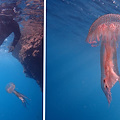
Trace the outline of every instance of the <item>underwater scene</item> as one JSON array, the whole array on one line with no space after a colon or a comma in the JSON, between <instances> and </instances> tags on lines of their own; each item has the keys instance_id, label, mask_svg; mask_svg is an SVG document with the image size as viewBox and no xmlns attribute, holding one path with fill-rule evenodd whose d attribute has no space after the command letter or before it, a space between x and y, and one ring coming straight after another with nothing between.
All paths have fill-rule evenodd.
<instances>
[{"instance_id":1,"label":"underwater scene","mask_svg":"<svg viewBox=\"0 0 120 120\"><path fill-rule=\"evenodd\" d=\"M43 28L44 4L43 0L0 0L0 74L0 86L1 84L0 91L1 98L0 101L0 119L3 120L42 120L42 93L43 85L42 87L43 80L42 76L43 72L43 66L42 68L43 60L43 52L42 48L43 36Z\"/></svg>"},{"instance_id":2,"label":"underwater scene","mask_svg":"<svg viewBox=\"0 0 120 120\"><path fill-rule=\"evenodd\" d=\"M47 36L46 40L47 48L47 60L46 67L47 65L46 76L46 120L109 120L120 120L120 93L119 95L120 87L120 25L120 0L53 0L47 0Z\"/></svg>"}]
</instances>

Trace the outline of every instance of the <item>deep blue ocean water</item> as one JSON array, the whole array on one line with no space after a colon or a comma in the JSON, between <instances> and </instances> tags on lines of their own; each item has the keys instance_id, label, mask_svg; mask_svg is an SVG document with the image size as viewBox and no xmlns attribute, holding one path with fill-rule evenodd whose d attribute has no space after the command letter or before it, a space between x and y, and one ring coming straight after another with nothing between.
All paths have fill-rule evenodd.
<instances>
[{"instance_id":1,"label":"deep blue ocean water","mask_svg":"<svg viewBox=\"0 0 120 120\"><path fill-rule=\"evenodd\" d=\"M46 81L47 86L46 91L46 119L49 120L120 120L120 85L118 81L111 90L112 94L112 101L109 106L105 96L101 88L101 80L100 57L100 46L96 47L92 47L86 42L85 42L89 29L91 25L96 19L102 15L110 13L120 14L120 4L119 0L59 0L47 0L47 77ZM120 71L120 50L119 46L117 50L118 54L118 65Z\"/></svg>"},{"instance_id":2,"label":"deep blue ocean water","mask_svg":"<svg viewBox=\"0 0 120 120\"><path fill-rule=\"evenodd\" d=\"M23 68L21 64L17 59L13 57L11 53L8 53L8 48L6 47L10 45L9 44L13 39L13 34L8 37L0 48L0 97L0 119L3 120L42 120L42 93L39 86L36 82L36 81L25 76L25 75L23 72ZM27 100L28 103L27 107L24 107L21 101L12 93L11 94L7 93L6 89L5 88L8 83L11 83L9 82L13 82L16 86L15 90L21 93L31 99L32 100Z\"/></svg>"}]
</instances>

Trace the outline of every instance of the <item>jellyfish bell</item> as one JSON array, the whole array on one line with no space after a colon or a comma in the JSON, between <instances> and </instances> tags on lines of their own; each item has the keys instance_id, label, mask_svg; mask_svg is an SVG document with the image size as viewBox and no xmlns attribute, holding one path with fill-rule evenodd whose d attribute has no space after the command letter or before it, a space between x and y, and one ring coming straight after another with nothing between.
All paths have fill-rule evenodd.
<instances>
[{"instance_id":1,"label":"jellyfish bell","mask_svg":"<svg viewBox=\"0 0 120 120\"><path fill-rule=\"evenodd\" d=\"M93 44L95 40L96 42L100 41L100 36L102 36L103 40L105 36L106 38L107 36L107 38L111 36L112 37L114 37L117 41L116 37L117 38L119 34L120 36L120 15L116 14L106 14L108 15L104 15L98 18L91 26L89 30L89 33L87 37L87 42L91 44L93 41Z\"/></svg>"},{"instance_id":2,"label":"jellyfish bell","mask_svg":"<svg viewBox=\"0 0 120 120\"><path fill-rule=\"evenodd\" d=\"M119 75L117 61L117 57L116 48L118 39L120 35L120 15L116 14L108 14L100 17L92 24L89 30L89 32L86 41L94 47L97 46L98 43L101 42L100 56L101 66L101 85L102 89L105 94L107 98L109 104L111 101L111 89L115 83L119 80L120 82Z\"/></svg>"},{"instance_id":3,"label":"jellyfish bell","mask_svg":"<svg viewBox=\"0 0 120 120\"><path fill-rule=\"evenodd\" d=\"M6 90L8 93L12 93L13 92L15 88L15 84L11 83L8 83L6 86Z\"/></svg>"}]
</instances>

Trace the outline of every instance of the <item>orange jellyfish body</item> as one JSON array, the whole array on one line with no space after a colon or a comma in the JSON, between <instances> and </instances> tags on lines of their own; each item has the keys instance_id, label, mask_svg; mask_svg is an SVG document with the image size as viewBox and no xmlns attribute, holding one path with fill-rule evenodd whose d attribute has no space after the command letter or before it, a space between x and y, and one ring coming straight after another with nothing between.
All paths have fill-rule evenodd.
<instances>
[{"instance_id":1,"label":"orange jellyfish body","mask_svg":"<svg viewBox=\"0 0 120 120\"><path fill-rule=\"evenodd\" d=\"M102 89L104 92L107 98L109 104L111 101L111 89L115 83L119 80L120 82L118 69L117 62L117 57L116 48L118 39L120 36L120 15L116 14L106 14L108 15L104 15L97 19L92 25L89 30L89 33L87 37L87 42L91 44L93 46L97 46L100 42L101 40L101 48L100 52L101 64L101 85Z\"/></svg>"},{"instance_id":2,"label":"orange jellyfish body","mask_svg":"<svg viewBox=\"0 0 120 120\"><path fill-rule=\"evenodd\" d=\"M15 87L16 86L12 83L9 83L8 85L7 83L6 90L8 93L12 93L14 91Z\"/></svg>"}]
</instances>

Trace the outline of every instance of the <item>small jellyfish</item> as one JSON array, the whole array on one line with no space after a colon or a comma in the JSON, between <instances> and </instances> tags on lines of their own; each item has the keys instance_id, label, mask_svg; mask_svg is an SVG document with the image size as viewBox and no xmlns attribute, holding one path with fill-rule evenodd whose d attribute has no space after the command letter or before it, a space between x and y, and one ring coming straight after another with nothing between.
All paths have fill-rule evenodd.
<instances>
[{"instance_id":1,"label":"small jellyfish","mask_svg":"<svg viewBox=\"0 0 120 120\"><path fill-rule=\"evenodd\" d=\"M118 39L120 36L120 15L116 14L108 14L100 17L92 24L89 30L89 32L86 41L91 44L91 46L95 47L96 46L101 42L100 56L101 66L101 87L107 98L109 105L111 101L111 89L116 82L119 81L120 83L118 67L117 62L117 55L116 48L118 44Z\"/></svg>"},{"instance_id":2,"label":"small jellyfish","mask_svg":"<svg viewBox=\"0 0 120 120\"><path fill-rule=\"evenodd\" d=\"M8 93L14 93L22 102L25 107L26 107L26 104L28 104L26 100L27 99L25 98L30 99L28 98L22 94L16 91L15 88L15 84L11 83L9 83L8 85L7 83L6 90Z\"/></svg>"}]
</instances>

